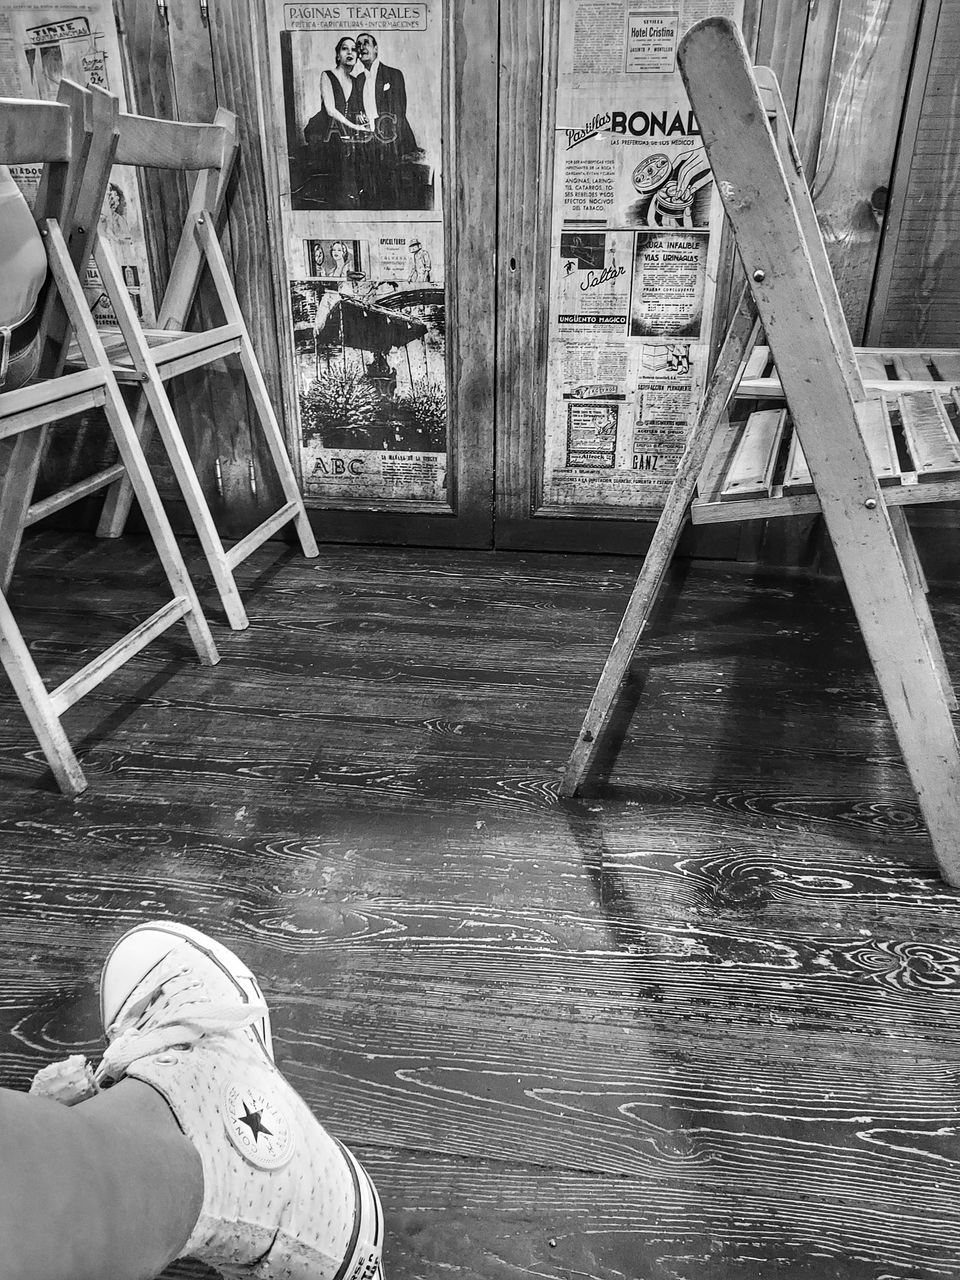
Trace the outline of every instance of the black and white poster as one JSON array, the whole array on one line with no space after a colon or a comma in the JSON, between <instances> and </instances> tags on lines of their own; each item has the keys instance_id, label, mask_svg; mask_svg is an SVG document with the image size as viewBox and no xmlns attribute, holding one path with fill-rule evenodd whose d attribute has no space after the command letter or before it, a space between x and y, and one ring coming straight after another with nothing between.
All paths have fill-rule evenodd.
<instances>
[{"instance_id":1,"label":"black and white poster","mask_svg":"<svg viewBox=\"0 0 960 1280\"><path fill-rule=\"evenodd\" d=\"M447 395L445 262L441 177L443 0L413 0L406 4L299 4L270 0L276 142L275 154L281 197L294 396L299 432L299 471L305 495L315 501L447 503Z\"/></svg>"},{"instance_id":2,"label":"black and white poster","mask_svg":"<svg viewBox=\"0 0 960 1280\"><path fill-rule=\"evenodd\" d=\"M676 51L684 30L708 12L739 18L740 0L561 0L554 172L547 401L543 459L544 504L568 507L580 504L656 508L663 504L697 410L705 381L719 249L721 212L698 123L677 72Z\"/></svg>"},{"instance_id":3,"label":"black and white poster","mask_svg":"<svg viewBox=\"0 0 960 1280\"><path fill-rule=\"evenodd\" d=\"M283 4L284 27L279 34L291 210L433 210L438 203L440 52L430 20L431 5L422 1L405 6Z\"/></svg>"}]
</instances>

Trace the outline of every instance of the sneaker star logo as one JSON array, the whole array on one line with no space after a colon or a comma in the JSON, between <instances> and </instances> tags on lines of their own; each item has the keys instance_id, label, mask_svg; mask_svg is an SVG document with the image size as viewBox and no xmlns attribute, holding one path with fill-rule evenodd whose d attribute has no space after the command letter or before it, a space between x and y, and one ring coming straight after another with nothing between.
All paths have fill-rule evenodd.
<instances>
[{"instance_id":1,"label":"sneaker star logo","mask_svg":"<svg viewBox=\"0 0 960 1280\"><path fill-rule=\"evenodd\" d=\"M279 1169L288 1162L294 1151L294 1131L286 1112L276 1100L267 1094L239 1082L232 1082L223 1089L221 1110L227 1134L232 1144L247 1162L263 1170Z\"/></svg>"},{"instance_id":2,"label":"sneaker star logo","mask_svg":"<svg viewBox=\"0 0 960 1280\"><path fill-rule=\"evenodd\" d=\"M244 1114L239 1117L239 1122L248 1126L256 1141L262 1133L267 1136L273 1136L272 1131L263 1124L262 1117L262 1111L250 1109L247 1103L244 1103Z\"/></svg>"}]
</instances>

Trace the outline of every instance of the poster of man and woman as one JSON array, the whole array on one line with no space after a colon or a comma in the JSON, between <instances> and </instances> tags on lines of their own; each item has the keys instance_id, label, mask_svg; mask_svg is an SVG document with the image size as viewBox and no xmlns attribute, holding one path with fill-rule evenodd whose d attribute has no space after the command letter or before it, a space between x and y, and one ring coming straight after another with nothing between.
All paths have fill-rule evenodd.
<instances>
[{"instance_id":1,"label":"poster of man and woman","mask_svg":"<svg viewBox=\"0 0 960 1280\"><path fill-rule=\"evenodd\" d=\"M283 231L289 284L303 487L308 496L445 501L447 430L443 204L440 179L443 0L411 0L406 4L279 3L275 0L277 79L286 147L278 158L285 206Z\"/></svg>"},{"instance_id":2,"label":"poster of man and woman","mask_svg":"<svg viewBox=\"0 0 960 1280\"><path fill-rule=\"evenodd\" d=\"M375 17L368 27L347 28L345 6L284 5L285 24L280 33L280 55L292 210L429 211L439 208L440 41L435 6L423 1L403 7L404 19L381 16L398 12L397 7L371 6Z\"/></svg>"}]
</instances>

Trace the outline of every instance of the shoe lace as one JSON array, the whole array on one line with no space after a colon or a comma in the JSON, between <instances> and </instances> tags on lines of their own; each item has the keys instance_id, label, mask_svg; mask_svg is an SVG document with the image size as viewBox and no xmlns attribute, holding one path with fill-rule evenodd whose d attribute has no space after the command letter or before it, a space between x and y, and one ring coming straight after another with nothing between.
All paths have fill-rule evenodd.
<instances>
[{"instance_id":1,"label":"shoe lace","mask_svg":"<svg viewBox=\"0 0 960 1280\"><path fill-rule=\"evenodd\" d=\"M93 1077L98 1085L118 1081L135 1061L178 1047L189 1047L206 1036L234 1032L265 1016L267 1012L265 1004L258 1002L240 1005L218 1003L206 997L204 985L187 966L176 966L169 969L152 982L149 990L141 998L128 1002L119 1018L106 1029L108 1046Z\"/></svg>"}]
</instances>

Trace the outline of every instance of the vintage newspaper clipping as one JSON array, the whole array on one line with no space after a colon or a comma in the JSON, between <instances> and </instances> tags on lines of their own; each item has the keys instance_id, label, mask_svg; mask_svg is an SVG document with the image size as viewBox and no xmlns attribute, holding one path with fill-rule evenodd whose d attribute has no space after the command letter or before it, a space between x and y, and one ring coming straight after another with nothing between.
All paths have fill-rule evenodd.
<instances>
[{"instance_id":1,"label":"vintage newspaper clipping","mask_svg":"<svg viewBox=\"0 0 960 1280\"><path fill-rule=\"evenodd\" d=\"M661 507L699 405L705 379L719 246L720 210L696 121L685 94L675 60L678 41L690 24L711 13L741 18L737 1L644 3L627 0L563 0L560 10L548 371L543 486L545 506Z\"/></svg>"},{"instance_id":2,"label":"vintage newspaper clipping","mask_svg":"<svg viewBox=\"0 0 960 1280\"><path fill-rule=\"evenodd\" d=\"M33 99L56 100L61 77L84 86L97 85L118 96L122 111L127 109L118 38L110 0L71 4L32 4L17 0L0 0L0 95ZM154 302L146 253L137 177L133 171L119 166L112 172L99 229L114 249L135 308L145 323L154 322ZM92 259L87 267L83 284L94 315L99 324L116 324L116 319ZM40 165L16 166L11 172L30 202L35 195L40 175Z\"/></svg>"},{"instance_id":3,"label":"vintage newspaper clipping","mask_svg":"<svg viewBox=\"0 0 960 1280\"><path fill-rule=\"evenodd\" d=\"M441 106L442 0L415 0L406 4L303 4L269 0L270 38L283 134L278 157L286 266L292 326L303 488L306 496L331 501L445 503L446 497L447 423L445 275L441 185Z\"/></svg>"}]
</instances>

